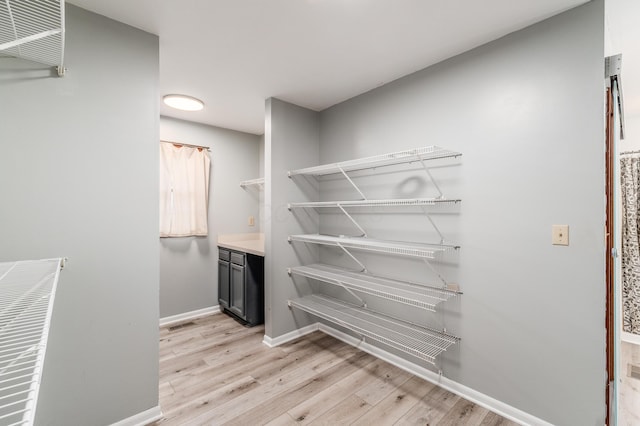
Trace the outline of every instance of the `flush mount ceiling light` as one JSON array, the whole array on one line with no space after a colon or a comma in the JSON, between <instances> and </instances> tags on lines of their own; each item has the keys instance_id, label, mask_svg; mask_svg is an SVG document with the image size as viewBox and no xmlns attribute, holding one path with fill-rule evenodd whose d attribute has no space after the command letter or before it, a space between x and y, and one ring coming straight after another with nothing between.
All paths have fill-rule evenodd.
<instances>
[{"instance_id":1,"label":"flush mount ceiling light","mask_svg":"<svg viewBox=\"0 0 640 426\"><path fill-rule=\"evenodd\" d=\"M163 97L163 102L170 107L186 111L198 111L204 109L204 103L200 100L196 98L190 96L178 94L170 94Z\"/></svg>"}]
</instances>

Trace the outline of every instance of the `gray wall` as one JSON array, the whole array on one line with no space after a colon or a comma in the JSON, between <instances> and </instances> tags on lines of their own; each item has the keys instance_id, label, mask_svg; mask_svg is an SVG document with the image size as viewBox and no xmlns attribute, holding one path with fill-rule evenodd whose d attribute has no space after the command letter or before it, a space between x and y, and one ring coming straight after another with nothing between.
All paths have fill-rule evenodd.
<instances>
[{"instance_id":1,"label":"gray wall","mask_svg":"<svg viewBox=\"0 0 640 426\"><path fill-rule=\"evenodd\" d=\"M209 235L206 237L160 238L160 314L161 318L218 305L217 282L217 238L219 234L251 233L259 232L259 203L261 191L254 187L244 189L239 186L241 181L257 178L259 173L260 137L255 135L164 117L160 119L160 139L210 147L211 166L209 200ZM248 226L248 218L252 214L255 218L255 227Z\"/></svg>"},{"instance_id":2,"label":"gray wall","mask_svg":"<svg viewBox=\"0 0 640 426\"><path fill-rule=\"evenodd\" d=\"M441 359L445 376L549 422L566 425L603 425L605 406L604 260L603 79L603 0L597 0L323 111L320 115L319 164L435 144L463 152L461 165L434 171L448 196L463 198L461 210L434 216L450 240L461 245L460 253L438 266L449 279L460 284L464 294L459 301L445 305L445 317L432 317L411 310L381 305L417 322L446 323L448 329L462 337L461 344ZM402 216L383 214L361 216L372 236L413 241L434 241L425 219L411 214ZM420 171L363 177L364 187L371 197L425 196L431 189ZM425 266L389 257L364 256L374 272L426 282ZM358 198L335 180L322 183L322 199ZM570 225L570 247L551 245L551 224ZM322 232L344 232L349 228L337 215L322 214L319 227ZM291 263L292 251L280 256L287 229L277 229L278 221L272 221L273 253ZM301 159L295 154L278 162L278 170L314 164L312 155ZM324 248L319 257L324 261L344 262L344 257ZM273 285L288 288L292 282L274 272ZM280 138L271 140L271 161L279 161L275 154ZM283 303L272 288L274 309L282 309ZM286 199L273 197L272 202L284 203ZM273 329L274 337L287 328ZM282 115L287 121L299 118Z\"/></svg>"},{"instance_id":3,"label":"gray wall","mask_svg":"<svg viewBox=\"0 0 640 426\"><path fill-rule=\"evenodd\" d=\"M287 203L318 198L318 188L305 181L298 184L286 176L289 170L319 164L319 113L272 98L266 100L265 137L265 219L265 334L269 337L277 337L313 322L309 317L299 312L290 311L287 306L288 299L309 293L309 287L303 284L297 287L287 275L286 269L297 264L311 262L317 259L318 254L315 248L302 245L291 246L287 241L287 237L292 234L309 233L318 233L318 224L317 217L307 216L298 221L287 209Z\"/></svg>"},{"instance_id":4,"label":"gray wall","mask_svg":"<svg viewBox=\"0 0 640 426\"><path fill-rule=\"evenodd\" d=\"M0 139L3 153L0 157L0 197L2 201L0 227L0 261L67 256L69 261L61 276L53 315L36 424L59 425L103 425L115 422L156 406L158 402L158 121L158 37L67 4L66 78L51 77L51 72L43 66L9 58L0 58Z\"/></svg>"}]
</instances>

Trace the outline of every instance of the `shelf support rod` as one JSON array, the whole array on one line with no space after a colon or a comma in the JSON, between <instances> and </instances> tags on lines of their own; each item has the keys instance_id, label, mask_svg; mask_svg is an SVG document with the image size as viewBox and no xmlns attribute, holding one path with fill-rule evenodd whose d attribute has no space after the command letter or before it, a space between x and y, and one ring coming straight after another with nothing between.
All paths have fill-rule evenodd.
<instances>
[{"instance_id":1,"label":"shelf support rod","mask_svg":"<svg viewBox=\"0 0 640 426\"><path fill-rule=\"evenodd\" d=\"M424 263L428 266L431 271L441 280L443 284L443 288L446 289L447 285L447 283L445 279L442 276L434 267L428 260L423 258Z\"/></svg>"},{"instance_id":2,"label":"shelf support rod","mask_svg":"<svg viewBox=\"0 0 640 426\"><path fill-rule=\"evenodd\" d=\"M368 272L365 266L354 256L341 244L340 243L336 243L338 247L342 249L347 255L361 267L361 271L359 272Z\"/></svg>"},{"instance_id":3,"label":"shelf support rod","mask_svg":"<svg viewBox=\"0 0 640 426\"><path fill-rule=\"evenodd\" d=\"M443 197L443 194L432 175L429 168L425 164L423 159L421 155L417 155L417 157L426 173L428 174L429 179L434 186L438 193L437 199L438 198L439 199Z\"/></svg>"},{"instance_id":4,"label":"shelf support rod","mask_svg":"<svg viewBox=\"0 0 640 426\"><path fill-rule=\"evenodd\" d=\"M444 244L445 240L443 235L433 220L431 216L425 206L421 206L421 208L425 215L440 238L440 244Z\"/></svg>"},{"instance_id":5,"label":"shelf support rod","mask_svg":"<svg viewBox=\"0 0 640 426\"><path fill-rule=\"evenodd\" d=\"M340 281L336 280L335 282L341 287L354 297L356 299L359 301L362 307L366 308L367 306L366 302L360 297L358 296L349 288Z\"/></svg>"},{"instance_id":6,"label":"shelf support rod","mask_svg":"<svg viewBox=\"0 0 640 426\"><path fill-rule=\"evenodd\" d=\"M366 196L363 193L359 188L347 174L342 167L338 166L338 168L343 175L354 188L359 193L363 200L367 200Z\"/></svg>"},{"instance_id":7,"label":"shelf support rod","mask_svg":"<svg viewBox=\"0 0 640 426\"><path fill-rule=\"evenodd\" d=\"M361 233L360 237L367 237L367 233L364 230L357 222L343 207L340 203L337 203L337 206L347 217L358 229Z\"/></svg>"}]
</instances>

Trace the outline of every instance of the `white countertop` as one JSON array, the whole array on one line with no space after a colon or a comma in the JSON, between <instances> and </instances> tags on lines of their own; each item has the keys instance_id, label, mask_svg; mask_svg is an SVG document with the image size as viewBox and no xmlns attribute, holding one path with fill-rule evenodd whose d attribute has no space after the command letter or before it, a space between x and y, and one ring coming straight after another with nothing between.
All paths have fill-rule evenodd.
<instances>
[{"instance_id":1,"label":"white countertop","mask_svg":"<svg viewBox=\"0 0 640 426\"><path fill-rule=\"evenodd\" d=\"M264 234L260 233L248 233L244 234L233 234L219 235L217 242L218 246L264 257Z\"/></svg>"}]
</instances>

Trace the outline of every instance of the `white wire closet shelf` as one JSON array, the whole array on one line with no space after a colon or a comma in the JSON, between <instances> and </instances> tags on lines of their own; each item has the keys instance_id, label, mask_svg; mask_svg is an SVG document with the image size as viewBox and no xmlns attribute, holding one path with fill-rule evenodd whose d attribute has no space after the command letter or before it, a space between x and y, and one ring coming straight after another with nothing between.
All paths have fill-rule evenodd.
<instances>
[{"instance_id":1,"label":"white wire closet shelf","mask_svg":"<svg viewBox=\"0 0 640 426\"><path fill-rule=\"evenodd\" d=\"M329 208L352 207L392 207L415 206L432 206L442 204L456 204L461 202L461 199L431 198L414 198L410 199L388 199L366 200L325 201L311 202L306 202L288 203L288 209L301 208Z\"/></svg>"},{"instance_id":2,"label":"white wire closet shelf","mask_svg":"<svg viewBox=\"0 0 640 426\"><path fill-rule=\"evenodd\" d=\"M439 244L427 244L408 242L400 242L358 237L333 236L317 234L305 234L303 235L293 235L289 236L289 241L294 241L339 247L345 249L354 249L412 257L430 259L434 259L437 254L457 250L458 246Z\"/></svg>"},{"instance_id":3,"label":"white wire closet shelf","mask_svg":"<svg viewBox=\"0 0 640 426\"><path fill-rule=\"evenodd\" d=\"M315 294L288 301L289 306L297 308L357 333L362 336L379 342L414 356L435 365L437 356L459 341L458 337L423 327L381 314L323 295Z\"/></svg>"},{"instance_id":4,"label":"white wire closet shelf","mask_svg":"<svg viewBox=\"0 0 640 426\"><path fill-rule=\"evenodd\" d=\"M63 259L49 259L47 260L8 262L0 263L0 424L7 425L33 424L45 355L51 316L58 279Z\"/></svg>"},{"instance_id":5,"label":"white wire closet shelf","mask_svg":"<svg viewBox=\"0 0 640 426\"><path fill-rule=\"evenodd\" d=\"M434 312L439 304L459 295L459 292L426 285L375 276L367 273L357 272L322 264L312 264L312 265L293 267L289 270L291 274L298 275L339 286L366 294L425 309Z\"/></svg>"},{"instance_id":6,"label":"white wire closet shelf","mask_svg":"<svg viewBox=\"0 0 640 426\"><path fill-rule=\"evenodd\" d=\"M14 0L0 1L0 54L24 59L56 67L60 76L64 75L65 18L65 0L40 0L36 1Z\"/></svg>"},{"instance_id":7,"label":"white wire closet shelf","mask_svg":"<svg viewBox=\"0 0 640 426\"><path fill-rule=\"evenodd\" d=\"M436 146L430 146L419 148L395 152L358 159L317 166L294 170L288 172L288 176L303 175L321 176L323 175L381 167L409 163L413 162L458 157L462 155L461 153Z\"/></svg>"},{"instance_id":8,"label":"white wire closet shelf","mask_svg":"<svg viewBox=\"0 0 640 426\"><path fill-rule=\"evenodd\" d=\"M255 178L257 179L246 180L241 182L240 185L243 188L254 186L262 187L265 183L265 179L263 178Z\"/></svg>"}]
</instances>

